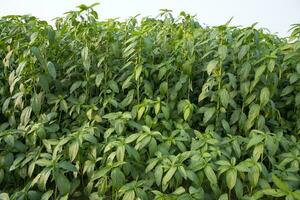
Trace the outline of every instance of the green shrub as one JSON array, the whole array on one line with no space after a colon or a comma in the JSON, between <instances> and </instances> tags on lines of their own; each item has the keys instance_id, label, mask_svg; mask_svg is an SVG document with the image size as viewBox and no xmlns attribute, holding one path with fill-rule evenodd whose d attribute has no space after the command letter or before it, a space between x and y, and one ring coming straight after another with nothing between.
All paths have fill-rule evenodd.
<instances>
[{"instance_id":1,"label":"green shrub","mask_svg":"<svg viewBox=\"0 0 300 200\"><path fill-rule=\"evenodd\" d=\"M0 18L0 56L3 61L0 65L0 103L1 107L0 124L0 199L44 199L122 199L126 200L177 199L183 200L196 199L241 199L248 200L261 199L300 199L300 177L299 173L300 151L300 26L294 24L290 38L283 38L267 33L262 29L233 27L228 24L214 27L203 27L192 16L182 12L177 19L164 9L158 18L143 18L139 23L135 17L123 22L113 19L99 22L97 14L91 7L80 5L78 11L68 12L64 17L56 19L54 27L31 16L9 16Z\"/></svg>"}]
</instances>

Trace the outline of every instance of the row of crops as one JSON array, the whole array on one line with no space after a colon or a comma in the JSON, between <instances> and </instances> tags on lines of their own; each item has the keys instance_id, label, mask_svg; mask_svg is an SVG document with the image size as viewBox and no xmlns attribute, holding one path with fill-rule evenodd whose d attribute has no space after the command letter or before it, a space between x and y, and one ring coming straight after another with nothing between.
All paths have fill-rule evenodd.
<instances>
[{"instance_id":1,"label":"row of crops","mask_svg":"<svg viewBox=\"0 0 300 200\"><path fill-rule=\"evenodd\" d=\"M268 199L300 200L300 175L299 170L300 154L300 25L293 25L290 37L282 38L252 26L244 28L233 27L228 24L214 27L202 27L194 17L183 12L175 19L168 10L162 10L158 18L143 18L139 23L135 17L122 21L115 19L100 21L92 6L81 5L78 10L69 12L64 17L55 19L55 27L32 16L7 16L0 19L0 122L0 200L67 200L83 199L98 200L104 199L143 200L241 199L245 200Z\"/></svg>"}]
</instances>

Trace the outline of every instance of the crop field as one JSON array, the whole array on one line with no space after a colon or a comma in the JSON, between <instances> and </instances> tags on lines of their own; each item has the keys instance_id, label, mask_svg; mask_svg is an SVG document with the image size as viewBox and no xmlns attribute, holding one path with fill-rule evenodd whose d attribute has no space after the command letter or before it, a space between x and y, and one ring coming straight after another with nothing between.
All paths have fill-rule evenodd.
<instances>
[{"instance_id":1,"label":"crop field","mask_svg":"<svg viewBox=\"0 0 300 200\"><path fill-rule=\"evenodd\" d=\"M282 38L254 26L244 27L233 27L229 22L220 26L204 27L192 16L183 12L174 18L169 10L162 10L157 18L142 18L140 22L135 16L125 21L114 19L100 21L92 6L80 5L76 11L70 11L63 16L55 19L55 26L31 16L7 16L0 19L0 200L154 200L242 200L273 199L300 200L300 194L300 32L300 24L291 25L290 37Z\"/></svg>"}]
</instances>

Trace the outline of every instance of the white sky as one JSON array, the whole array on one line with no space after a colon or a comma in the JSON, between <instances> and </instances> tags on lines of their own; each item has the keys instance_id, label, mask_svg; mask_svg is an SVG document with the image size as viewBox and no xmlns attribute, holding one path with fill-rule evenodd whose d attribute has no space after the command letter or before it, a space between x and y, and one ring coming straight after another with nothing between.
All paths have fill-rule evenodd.
<instances>
[{"instance_id":1,"label":"white sky","mask_svg":"<svg viewBox=\"0 0 300 200\"><path fill-rule=\"evenodd\" d=\"M119 17L123 19L139 14L143 16L149 16L156 17L159 13L159 9L172 9L175 16L182 10L190 14L196 14L200 24L215 25L225 24L231 17L234 17L231 23L233 25L240 25L245 26L250 25L255 22L259 22L258 27L263 27L269 29L271 33L277 33L281 36L287 36L291 24L296 23L300 23L300 0L100 0L13 0L0 0L0 16L15 14L30 14L49 21L55 17L62 16L64 12L75 9L76 6L83 3L89 5L96 2L100 2L100 6L95 7L101 19L114 18Z\"/></svg>"}]
</instances>

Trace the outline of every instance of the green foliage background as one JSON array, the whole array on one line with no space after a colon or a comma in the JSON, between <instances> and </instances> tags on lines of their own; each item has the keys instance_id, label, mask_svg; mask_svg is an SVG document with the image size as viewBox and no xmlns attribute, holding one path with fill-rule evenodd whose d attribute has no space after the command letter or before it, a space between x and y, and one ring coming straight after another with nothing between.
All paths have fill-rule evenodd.
<instances>
[{"instance_id":1,"label":"green foliage background","mask_svg":"<svg viewBox=\"0 0 300 200\"><path fill-rule=\"evenodd\" d=\"M159 18L143 18L139 24L135 17L123 22L117 20L97 21L98 16L91 6L80 5L78 11L71 11L61 18L57 18L54 27L31 16L9 16L0 18L0 56L3 61L0 65L0 103L1 107L0 124L0 199L6 200L37 199L101 199L148 200L231 199L300 199L300 177L299 172L300 152L300 25L293 25L291 37L281 38L254 27L238 28L227 24L214 27L203 27L191 16L182 12L178 18L174 18L168 10L162 10Z\"/></svg>"}]
</instances>

